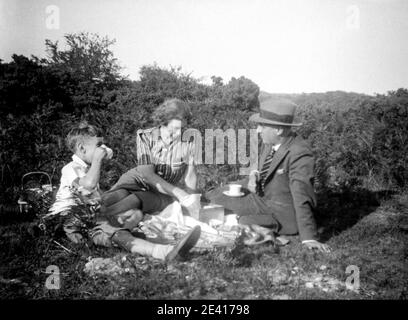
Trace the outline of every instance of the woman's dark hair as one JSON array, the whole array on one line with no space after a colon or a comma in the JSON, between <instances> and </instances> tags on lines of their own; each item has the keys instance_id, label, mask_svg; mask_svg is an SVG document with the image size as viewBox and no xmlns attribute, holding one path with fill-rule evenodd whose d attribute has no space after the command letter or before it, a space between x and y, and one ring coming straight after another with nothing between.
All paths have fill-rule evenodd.
<instances>
[{"instance_id":1,"label":"woman's dark hair","mask_svg":"<svg viewBox=\"0 0 408 320\"><path fill-rule=\"evenodd\" d=\"M179 99L174 98L172 99L168 99L158 106L154 112L153 111L152 119L155 126L166 125L173 119L177 119L184 122L188 122L191 116L191 109L187 103Z\"/></svg>"}]
</instances>

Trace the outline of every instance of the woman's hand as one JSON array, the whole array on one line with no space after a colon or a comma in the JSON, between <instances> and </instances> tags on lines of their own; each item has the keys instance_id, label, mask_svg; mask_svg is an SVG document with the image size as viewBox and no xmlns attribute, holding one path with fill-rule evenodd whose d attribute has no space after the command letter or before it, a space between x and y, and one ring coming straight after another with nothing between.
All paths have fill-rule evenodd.
<instances>
[{"instance_id":1,"label":"woman's hand","mask_svg":"<svg viewBox=\"0 0 408 320\"><path fill-rule=\"evenodd\" d=\"M161 193L170 195L181 201L182 198L189 195L186 191L169 183L154 172L154 166L150 164L151 165L139 165L137 168L142 177L147 183L155 188Z\"/></svg>"},{"instance_id":2,"label":"woman's hand","mask_svg":"<svg viewBox=\"0 0 408 320\"><path fill-rule=\"evenodd\" d=\"M201 208L200 197L198 194L190 194L186 196L185 196L180 199L180 204L187 209L188 213L194 218L198 219L199 215L199 212Z\"/></svg>"}]
</instances>

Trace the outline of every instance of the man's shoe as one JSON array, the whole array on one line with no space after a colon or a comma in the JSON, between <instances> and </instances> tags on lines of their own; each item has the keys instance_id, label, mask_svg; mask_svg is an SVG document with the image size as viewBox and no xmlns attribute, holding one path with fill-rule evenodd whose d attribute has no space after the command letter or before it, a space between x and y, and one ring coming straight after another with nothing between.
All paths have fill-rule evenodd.
<instances>
[{"instance_id":1,"label":"man's shoe","mask_svg":"<svg viewBox=\"0 0 408 320\"><path fill-rule=\"evenodd\" d=\"M244 244L250 246L258 245L270 241L274 243L275 241L275 237L274 239L273 235L267 235L263 236L257 235L258 236L254 237L244 240Z\"/></svg>"},{"instance_id":2,"label":"man's shoe","mask_svg":"<svg viewBox=\"0 0 408 320\"><path fill-rule=\"evenodd\" d=\"M173 261L177 256L178 255L182 256L186 254L191 248L193 248L199 239L201 234L201 230L200 226L196 226L188 232L174 247L167 255L165 258L166 263Z\"/></svg>"},{"instance_id":3,"label":"man's shoe","mask_svg":"<svg viewBox=\"0 0 408 320\"><path fill-rule=\"evenodd\" d=\"M276 242L276 238L272 230L268 228L262 227L258 225L252 224L249 228L245 229L246 233L249 237L248 238L244 240L244 244L250 246L262 244L269 241L275 244Z\"/></svg>"}]
</instances>

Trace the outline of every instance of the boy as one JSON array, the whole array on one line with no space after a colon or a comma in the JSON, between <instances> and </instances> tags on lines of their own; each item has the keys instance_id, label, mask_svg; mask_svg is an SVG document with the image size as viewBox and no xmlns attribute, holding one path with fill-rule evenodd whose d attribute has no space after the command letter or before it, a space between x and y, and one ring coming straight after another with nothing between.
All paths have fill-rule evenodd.
<instances>
[{"instance_id":1,"label":"boy","mask_svg":"<svg viewBox=\"0 0 408 320\"><path fill-rule=\"evenodd\" d=\"M73 152L72 161L63 167L60 186L56 196L56 200L49 212L43 219L46 225L56 224L61 227L68 238L75 243L83 242L86 238L90 238L95 245L109 246L113 244L122 247L131 252L149 256L169 262L175 258L178 254L183 255L195 245L200 236L201 228L195 228L188 232L175 246L155 244L133 236L127 228L131 228L140 221L141 212L137 210L130 210L117 217L117 226L113 226L104 218L98 215L99 211L101 195L99 188L100 171L102 162L112 151L105 146L99 130L93 126L86 123L82 123L71 129L67 137L68 148Z\"/></svg>"}]
</instances>

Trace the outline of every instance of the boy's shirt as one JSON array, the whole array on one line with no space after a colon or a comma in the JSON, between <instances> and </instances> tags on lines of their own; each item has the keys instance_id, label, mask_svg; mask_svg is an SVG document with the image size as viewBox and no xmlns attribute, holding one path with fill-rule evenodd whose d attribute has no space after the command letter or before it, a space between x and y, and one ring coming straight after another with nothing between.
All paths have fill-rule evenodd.
<instances>
[{"instance_id":1,"label":"boy's shirt","mask_svg":"<svg viewBox=\"0 0 408 320\"><path fill-rule=\"evenodd\" d=\"M63 167L61 172L62 172L59 189L56 195L56 199L54 203L51 207L48 215L54 215L68 210L79 203L78 201L88 204L96 204L100 202L101 192L100 194L99 183L96 188L90 191L79 185L80 178L84 177L88 171L90 166L85 163L84 161L74 154L72 157L72 161Z\"/></svg>"}]
</instances>

